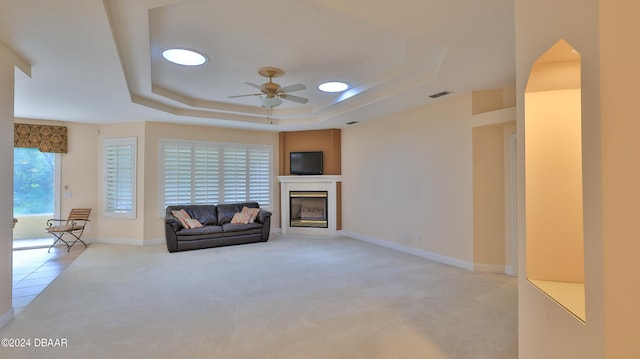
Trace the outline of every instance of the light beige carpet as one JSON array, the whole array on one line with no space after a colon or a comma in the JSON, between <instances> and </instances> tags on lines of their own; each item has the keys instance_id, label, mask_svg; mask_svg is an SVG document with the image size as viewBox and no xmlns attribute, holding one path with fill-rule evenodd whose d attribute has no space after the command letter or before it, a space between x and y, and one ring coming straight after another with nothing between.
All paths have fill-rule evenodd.
<instances>
[{"instance_id":1,"label":"light beige carpet","mask_svg":"<svg viewBox=\"0 0 640 359\"><path fill-rule=\"evenodd\" d=\"M1 338L63 338L68 346L59 348L0 348L1 358L292 358L368 358L489 358L517 358L517 318L516 279L502 275L472 273L348 238L300 238L273 236L269 242L168 254L164 246L133 246L93 244L0 333Z\"/></svg>"}]
</instances>

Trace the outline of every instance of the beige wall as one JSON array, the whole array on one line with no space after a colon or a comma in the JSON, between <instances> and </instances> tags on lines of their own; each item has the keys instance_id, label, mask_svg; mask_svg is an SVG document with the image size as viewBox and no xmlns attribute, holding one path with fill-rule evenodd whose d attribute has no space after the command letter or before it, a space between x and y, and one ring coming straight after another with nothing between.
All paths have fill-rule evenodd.
<instances>
[{"instance_id":1,"label":"beige wall","mask_svg":"<svg viewBox=\"0 0 640 359\"><path fill-rule=\"evenodd\" d=\"M67 127L68 141L68 152L60 155L60 217L65 218L72 208L91 208L92 212L90 216L91 221L87 226L84 233L84 239L93 240L99 236L100 220L101 211L99 206L100 194L98 185L100 181L98 154L99 146L98 125L74 123L58 121L49 121L22 119L15 119L15 123L24 123L63 126ZM67 197L63 194L68 191Z\"/></svg>"},{"instance_id":2,"label":"beige wall","mask_svg":"<svg viewBox=\"0 0 640 359\"><path fill-rule=\"evenodd\" d=\"M601 81L602 167L603 215L603 248L605 268L603 275L605 283L605 330L606 358L640 358L640 345L638 341L640 330L640 288L638 284L640 244L638 226L640 215L640 147L638 137L640 133L640 117L638 113L638 85L640 81L640 49L637 45L637 39L640 32L640 2L633 0L600 0Z\"/></svg>"},{"instance_id":3,"label":"beige wall","mask_svg":"<svg viewBox=\"0 0 640 359\"><path fill-rule=\"evenodd\" d=\"M343 214L343 230L361 235L383 240L426 251L471 264L473 260L473 200L472 196L471 95L467 94L443 99L431 105L349 127L342 130Z\"/></svg>"},{"instance_id":4,"label":"beige wall","mask_svg":"<svg viewBox=\"0 0 640 359\"><path fill-rule=\"evenodd\" d=\"M599 63L600 59L598 19L599 0L568 0L560 2L551 0L516 0L516 45L518 148L518 207L519 263L519 358L605 358L604 337L603 268L602 253L600 167L600 110ZM534 62L550 47L563 38L581 54L582 66L582 123L584 232L586 324L565 310L526 280L525 229L524 133L525 123L524 91ZM636 356L617 356L622 358Z\"/></svg>"},{"instance_id":5,"label":"beige wall","mask_svg":"<svg viewBox=\"0 0 640 359\"><path fill-rule=\"evenodd\" d=\"M125 123L105 125L99 125L99 135L94 136L98 150L95 161L98 166L99 175L96 179L99 206L97 215L99 216L100 230L98 236L99 240L110 242L137 243L141 244L144 237L144 220L145 212L144 201L146 193L144 180L145 178L145 153L144 149L145 141L145 122L137 122L135 123ZM104 216L102 192L103 190L102 178L103 174L103 140L117 138L130 138L134 136L137 140L137 163L136 174L137 178L136 187L136 218L131 219L117 218Z\"/></svg>"},{"instance_id":6,"label":"beige wall","mask_svg":"<svg viewBox=\"0 0 640 359\"><path fill-rule=\"evenodd\" d=\"M500 272L513 272L513 260L510 225L512 210L510 203L511 191L510 187L511 159L510 136L515 132L515 121L475 127L472 130L473 156L473 193L474 265L476 269Z\"/></svg>"}]
</instances>

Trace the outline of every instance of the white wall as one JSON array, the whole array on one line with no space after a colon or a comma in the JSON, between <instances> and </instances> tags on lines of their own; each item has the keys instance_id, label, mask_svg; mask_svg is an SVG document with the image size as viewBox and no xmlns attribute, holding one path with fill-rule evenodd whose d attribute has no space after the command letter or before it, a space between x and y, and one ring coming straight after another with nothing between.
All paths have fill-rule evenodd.
<instances>
[{"instance_id":1,"label":"white wall","mask_svg":"<svg viewBox=\"0 0 640 359\"><path fill-rule=\"evenodd\" d=\"M0 154L0 209L0 330L13 318L12 297L12 244L13 238L12 234L13 202L13 148L14 80L15 69L14 64L14 53L0 42Z\"/></svg>"},{"instance_id":2,"label":"white wall","mask_svg":"<svg viewBox=\"0 0 640 359\"><path fill-rule=\"evenodd\" d=\"M473 269L473 220L472 135L471 94L465 94L442 99L430 105L345 128L342 133L343 213L343 230L358 237L385 241L433 254L440 259L468 269Z\"/></svg>"}]
</instances>

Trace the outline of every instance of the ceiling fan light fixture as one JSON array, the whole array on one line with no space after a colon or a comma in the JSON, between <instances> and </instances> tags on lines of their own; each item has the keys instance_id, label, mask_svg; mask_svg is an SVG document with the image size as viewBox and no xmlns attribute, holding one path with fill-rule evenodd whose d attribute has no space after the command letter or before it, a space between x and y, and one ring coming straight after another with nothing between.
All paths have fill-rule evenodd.
<instances>
[{"instance_id":1,"label":"ceiling fan light fixture","mask_svg":"<svg viewBox=\"0 0 640 359\"><path fill-rule=\"evenodd\" d=\"M348 89L348 84L344 82L336 81L332 81L330 82L326 82L319 85L318 88L320 91L327 92L331 93L342 92Z\"/></svg>"},{"instance_id":2,"label":"ceiling fan light fixture","mask_svg":"<svg viewBox=\"0 0 640 359\"><path fill-rule=\"evenodd\" d=\"M163 51L162 54L163 58L172 63L185 66L198 66L203 64L207 61L207 57L203 54L199 52L193 50L177 48L171 48Z\"/></svg>"},{"instance_id":3,"label":"ceiling fan light fixture","mask_svg":"<svg viewBox=\"0 0 640 359\"><path fill-rule=\"evenodd\" d=\"M279 98L275 97L265 97L261 99L262 106L268 108L276 107L282 104L283 100Z\"/></svg>"}]
</instances>

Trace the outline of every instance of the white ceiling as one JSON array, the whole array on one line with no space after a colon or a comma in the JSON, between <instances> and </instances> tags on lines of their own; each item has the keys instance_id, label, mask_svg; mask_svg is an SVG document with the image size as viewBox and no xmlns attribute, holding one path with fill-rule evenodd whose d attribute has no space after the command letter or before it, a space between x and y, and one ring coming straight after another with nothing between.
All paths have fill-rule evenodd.
<instances>
[{"instance_id":1,"label":"white ceiling","mask_svg":"<svg viewBox=\"0 0 640 359\"><path fill-rule=\"evenodd\" d=\"M218 0L0 0L0 39L31 65L31 77L16 70L15 117L95 123L129 122L147 120L211 125L279 131L343 127L347 121L363 121L435 101L429 95L445 90L458 94L476 90L499 88L515 84L514 0ZM272 65L285 70L285 75L273 80L283 86L301 83L308 88L293 94L311 99L306 105L288 101L273 110L273 117L270 121L257 96L234 98L228 96L256 93L246 82L260 84L268 80L258 74L258 68ZM161 50L171 47L183 47L202 51L210 58L206 64L195 68L171 64L161 58ZM353 87L344 94L326 94L317 90L317 84L329 80L347 81Z\"/></svg>"}]
</instances>

